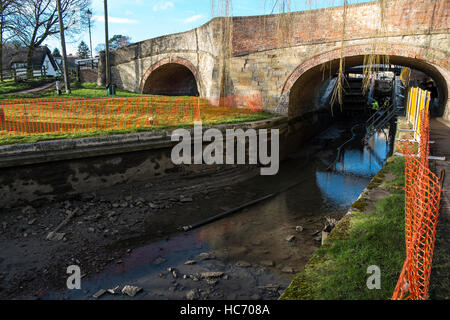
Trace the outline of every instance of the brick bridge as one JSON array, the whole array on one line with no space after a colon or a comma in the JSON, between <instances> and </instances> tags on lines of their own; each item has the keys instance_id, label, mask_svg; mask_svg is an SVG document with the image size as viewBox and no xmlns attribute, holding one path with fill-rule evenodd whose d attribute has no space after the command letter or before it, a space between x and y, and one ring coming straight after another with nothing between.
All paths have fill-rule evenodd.
<instances>
[{"instance_id":1,"label":"brick bridge","mask_svg":"<svg viewBox=\"0 0 450 320\"><path fill-rule=\"evenodd\" d=\"M363 64L364 55L373 52L390 56L390 63L409 67L422 71L436 81L444 117L450 121L450 105L449 101L450 72L449 61L450 39L449 26L450 0L392 0L387 2L385 9L384 32L379 32L381 10L378 4L373 2L348 6L344 46L341 46L343 34L343 7L338 7L292 13L289 18L292 27L289 35L282 38L277 30L277 16L233 17L232 26L232 49L226 49L224 36L225 18L215 18L204 25L191 31L159 37L133 44L111 52L111 81L120 88L136 92L173 95L198 95L211 98L233 95L260 95L264 110L294 117L318 110L323 104L319 98L328 74L333 74L338 70L341 54L345 59L345 68ZM98 83L104 85L104 55L100 60Z\"/></svg>"}]
</instances>

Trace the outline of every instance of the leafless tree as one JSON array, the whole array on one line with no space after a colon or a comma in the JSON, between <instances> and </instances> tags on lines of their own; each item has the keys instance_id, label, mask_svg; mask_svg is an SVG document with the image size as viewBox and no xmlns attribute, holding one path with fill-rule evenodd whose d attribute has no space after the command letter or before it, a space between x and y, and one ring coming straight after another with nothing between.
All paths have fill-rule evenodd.
<instances>
[{"instance_id":1,"label":"leafless tree","mask_svg":"<svg viewBox=\"0 0 450 320\"><path fill-rule=\"evenodd\" d=\"M23 45L27 47L27 76L32 77L32 58L34 49L42 45L45 40L49 37L58 37L59 33L58 12L55 0L20 0L16 5L19 10L14 16L12 26L14 30L15 36ZM91 0L61 0L61 7L64 30L67 37L78 35L87 27L86 19L84 14L90 4Z\"/></svg>"},{"instance_id":2,"label":"leafless tree","mask_svg":"<svg viewBox=\"0 0 450 320\"><path fill-rule=\"evenodd\" d=\"M12 34L10 33L5 37L6 32L10 31L12 26L11 25L11 21L10 19L15 12L17 0L0 0L0 80L3 81L3 47L6 42L11 38Z\"/></svg>"}]
</instances>

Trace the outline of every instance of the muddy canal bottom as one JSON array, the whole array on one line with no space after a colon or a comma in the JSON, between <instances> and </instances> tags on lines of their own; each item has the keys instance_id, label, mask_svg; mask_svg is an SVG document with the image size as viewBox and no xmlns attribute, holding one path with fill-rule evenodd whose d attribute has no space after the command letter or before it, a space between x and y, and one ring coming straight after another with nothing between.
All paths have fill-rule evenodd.
<instances>
[{"instance_id":1,"label":"muddy canal bottom","mask_svg":"<svg viewBox=\"0 0 450 320\"><path fill-rule=\"evenodd\" d=\"M383 166L390 149L387 142L388 137L381 132L372 137L367 146L363 146L361 136L347 144L338 158L336 148L351 137L348 124L336 124L314 139L310 144L303 146L286 161L281 164L279 175L272 177L258 177L233 187L244 192L256 188L265 190L269 193L294 185L289 189L270 199L197 229L176 235L163 241L155 242L130 250L119 264L112 264L101 273L82 279L82 289L46 295L45 299L95 299L91 296L100 290L129 285L141 287L142 291L133 298L120 294L114 295L106 293L100 299L264 299L278 299L297 272L301 271L313 253L320 245L320 234L326 217L341 218L368 184L370 180ZM241 203L230 203L228 209L241 205ZM205 207L199 210L209 210Z\"/></svg>"}]
</instances>

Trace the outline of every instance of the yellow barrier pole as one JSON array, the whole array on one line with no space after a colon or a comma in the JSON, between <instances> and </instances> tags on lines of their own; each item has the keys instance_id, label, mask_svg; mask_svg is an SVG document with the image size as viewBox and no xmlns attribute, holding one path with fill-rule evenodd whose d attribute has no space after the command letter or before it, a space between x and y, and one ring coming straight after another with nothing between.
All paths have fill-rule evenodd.
<instances>
[{"instance_id":1,"label":"yellow barrier pole","mask_svg":"<svg viewBox=\"0 0 450 320\"><path fill-rule=\"evenodd\" d=\"M420 89L418 89L418 101L417 112L417 123L415 135L415 138L418 142L420 138L420 130L422 118L422 114L424 107L424 91Z\"/></svg>"},{"instance_id":2,"label":"yellow barrier pole","mask_svg":"<svg viewBox=\"0 0 450 320\"><path fill-rule=\"evenodd\" d=\"M411 104L411 100L412 88L409 88L406 102L406 118L409 123L409 119Z\"/></svg>"},{"instance_id":3,"label":"yellow barrier pole","mask_svg":"<svg viewBox=\"0 0 450 320\"><path fill-rule=\"evenodd\" d=\"M417 92L416 88L413 88L412 94L411 105L410 115L409 119L409 123L413 125L413 129L415 130L415 121L414 121L416 105L417 105Z\"/></svg>"}]
</instances>

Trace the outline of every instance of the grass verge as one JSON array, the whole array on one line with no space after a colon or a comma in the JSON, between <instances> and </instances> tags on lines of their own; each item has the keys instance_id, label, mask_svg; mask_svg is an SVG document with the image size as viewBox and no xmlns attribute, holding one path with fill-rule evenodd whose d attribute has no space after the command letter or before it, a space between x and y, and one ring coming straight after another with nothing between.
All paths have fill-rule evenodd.
<instances>
[{"instance_id":1,"label":"grass verge","mask_svg":"<svg viewBox=\"0 0 450 320\"><path fill-rule=\"evenodd\" d=\"M0 96L5 95L3 98L11 98L15 96L16 95L10 94L12 95L6 95L6 94L15 92L34 88L50 82L54 80L53 79L49 77L43 77L41 78L35 78L19 82L15 82L11 80L6 80L0 83Z\"/></svg>"},{"instance_id":2,"label":"grass verge","mask_svg":"<svg viewBox=\"0 0 450 320\"><path fill-rule=\"evenodd\" d=\"M297 275L282 296L281 300L381 300L390 299L395 288L406 255L404 240L404 195L402 189L404 182L404 159L399 157L391 157L385 166L375 178L373 188L367 191L365 198L369 202L372 195L378 187L388 192L386 197L375 202L375 210L365 211L365 206L355 206L362 209L357 210L345 216L337 225L321 248L316 251L302 272ZM372 265L377 265L381 271L381 289L369 290L366 285L368 277L367 268Z\"/></svg>"},{"instance_id":3,"label":"grass verge","mask_svg":"<svg viewBox=\"0 0 450 320\"><path fill-rule=\"evenodd\" d=\"M52 88L47 92L39 94L13 94L5 95L6 91L2 90L1 89L5 84L0 87L0 95L0 99L20 99L43 98L91 98L112 97L107 95L106 88L99 86L94 83L81 83L75 82L71 84L71 93L69 94L65 93L64 86L62 82L61 84L63 88L62 93L60 96L56 92L56 88ZM116 89L116 97L123 97L142 96L142 94ZM17 90L12 90L15 91L27 89L32 87L28 87L20 88Z\"/></svg>"},{"instance_id":4,"label":"grass verge","mask_svg":"<svg viewBox=\"0 0 450 320\"><path fill-rule=\"evenodd\" d=\"M66 133L43 134L39 134L24 136L0 136L0 145L7 145L31 143L42 141L65 139L72 139L98 136L108 136L112 135L142 132L147 131L156 131L173 130L179 128L188 128L193 127L193 123L189 124L182 124L167 126L155 126L138 128L123 130L92 131L88 132ZM253 114L215 121L207 121L203 122L204 126L210 125L227 124L255 121L267 119L273 117L273 115L269 113L257 113Z\"/></svg>"}]
</instances>

